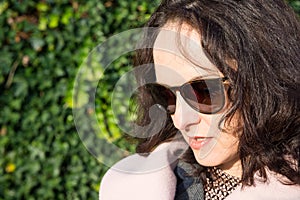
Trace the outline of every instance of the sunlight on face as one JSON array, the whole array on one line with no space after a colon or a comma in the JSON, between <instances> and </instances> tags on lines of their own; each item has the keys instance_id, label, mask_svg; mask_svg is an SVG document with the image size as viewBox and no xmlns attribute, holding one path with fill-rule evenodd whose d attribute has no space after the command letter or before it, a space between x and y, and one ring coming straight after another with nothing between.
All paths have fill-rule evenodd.
<instances>
[{"instance_id":1,"label":"sunlight on face","mask_svg":"<svg viewBox=\"0 0 300 200\"><path fill-rule=\"evenodd\" d=\"M196 78L206 79L220 77L224 77L223 75L206 56L201 46L200 39L201 36L187 24L183 24L181 28L180 37L178 37L178 24L175 22L166 24L158 35L154 45L153 55L154 59L157 82L170 86L177 86ZM233 175L240 176L240 164L238 156L238 139L235 133L226 133L219 130L218 125L227 108L215 114L203 114L191 108L177 91L176 110L172 117L175 127L180 130L187 142L193 151L195 157L199 164L206 166L217 166ZM179 48L179 40L183 48ZM186 58L185 54L188 54L189 59ZM228 126L234 126L232 123Z\"/></svg>"}]
</instances>

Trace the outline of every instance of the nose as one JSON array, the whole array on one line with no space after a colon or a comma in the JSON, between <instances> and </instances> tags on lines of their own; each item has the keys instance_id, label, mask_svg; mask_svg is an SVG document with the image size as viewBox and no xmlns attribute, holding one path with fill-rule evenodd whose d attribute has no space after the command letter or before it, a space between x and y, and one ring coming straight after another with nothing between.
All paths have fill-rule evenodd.
<instances>
[{"instance_id":1,"label":"nose","mask_svg":"<svg viewBox=\"0 0 300 200\"><path fill-rule=\"evenodd\" d=\"M176 107L175 112L172 116L172 119L175 127L180 130L187 131L193 126L198 124L202 121L201 120L199 113L188 105L184 99L182 97L178 91L176 93Z\"/></svg>"}]
</instances>

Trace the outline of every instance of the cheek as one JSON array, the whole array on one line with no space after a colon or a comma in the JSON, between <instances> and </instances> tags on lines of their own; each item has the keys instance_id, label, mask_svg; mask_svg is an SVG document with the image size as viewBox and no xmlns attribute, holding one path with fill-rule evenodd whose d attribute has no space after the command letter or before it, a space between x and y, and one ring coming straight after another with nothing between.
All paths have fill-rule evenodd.
<instances>
[{"instance_id":1,"label":"cheek","mask_svg":"<svg viewBox=\"0 0 300 200\"><path fill-rule=\"evenodd\" d=\"M217 143L213 152L220 162L225 162L238 155L238 151L239 141L237 137L230 133L222 133L221 132L220 137L217 138ZM220 163L218 164L222 164L224 163Z\"/></svg>"},{"instance_id":2,"label":"cheek","mask_svg":"<svg viewBox=\"0 0 300 200\"><path fill-rule=\"evenodd\" d=\"M209 149L197 151L193 151L196 159L197 160L199 164L201 164L205 166L219 166L228 163L232 160L236 159L238 156L238 145L239 143L237 138L225 133L220 133L223 135L218 138L216 138L215 142L216 142L214 146L213 146L210 151Z\"/></svg>"},{"instance_id":3,"label":"cheek","mask_svg":"<svg viewBox=\"0 0 300 200\"><path fill-rule=\"evenodd\" d=\"M231 120L230 118L225 121L224 125L224 129L225 129L227 133L229 133L235 137L238 138L242 133L244 124L240 113L238 111L232 116Z\"/></svg>"},{"instance_id":4,"label":"cheek","mask_svg":"<svg viewBox=\"0 0 300 200\"><path fill-rule=\"evenodd\" d=\"M216 147L217 146L220 149L226 149L224 150L228 149L231 150L236 149L237 145L238 147L239 141L236 135L237 134L228 133L224 133L223 131L217 139L216 137L217 143Z\"/></svg>"},{"instance_id":5,"label":"cheek","mask_svg":"<svg viewBox=\"0 0 300 200\"><path fill-rule=\"evenodd\" d=\"M219 162L218 165L227 165L225 164L230 162L230 161L235 159L238 158L238 150L239 142L237 138L233 137L228 137L230 138L227 138L222 141L218 142L218 147L215 152L215 153L218 157Z\"/></svg>"}]
</instances>

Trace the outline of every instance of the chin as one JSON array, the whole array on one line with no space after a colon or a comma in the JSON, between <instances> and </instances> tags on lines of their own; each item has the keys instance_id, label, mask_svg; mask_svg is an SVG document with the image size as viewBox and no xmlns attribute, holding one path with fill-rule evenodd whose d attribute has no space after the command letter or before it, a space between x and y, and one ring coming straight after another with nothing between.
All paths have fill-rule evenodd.
<instances>
[{"instance_id":1,"label":"chin","mask_svg":"<svg viewBox=\"0 0 300 200\"><path fill-rule=\"evenodd\" d=\"M200 165L208 167L218 166L222 164L222 162L218 157L218 155L216 155L212 152L208 153L207 152L205 156L200 156L201 154L203 155L204 153L199 150L193 150L194 155L196 160Z\"/></svg>"}]
</instances>

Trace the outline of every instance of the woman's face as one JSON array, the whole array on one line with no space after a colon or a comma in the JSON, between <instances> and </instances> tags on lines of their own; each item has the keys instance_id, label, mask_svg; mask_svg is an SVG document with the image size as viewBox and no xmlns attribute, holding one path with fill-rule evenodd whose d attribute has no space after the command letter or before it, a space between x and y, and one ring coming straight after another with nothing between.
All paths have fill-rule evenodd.
<instances>
[{"instance_id":1,"label":"woman's face","mask_svg":"<svg viewBox=\"0 0 300 200\"><path fill-rule=\"evenodd\" d=\"M226 110L225 105L222 110L215 114L204 114L197 111L190 107L177 90L176 95L176 108L175 113L171 115L175 127L180 131L191 148L198 163L204 166L217 166L233 175L240 176L240 164L238 156L238 142L237 134L231 132L226 133L219 130L218 125ZM184 52L188 53L190 59L186 59L182 50L178 46L178 32L176 23L168 23L159 34L155 42L153 52L155 67L157 82L169 86L179 86L193 79L204 79L215 78L224 76L205 55L200 44L200 35L188 25L184 24L181 29L180 33L181 42ZM226 127L235 127L235 120L233 119ZM227 108L230 103L226 102ZM224 127L222 123L220 127Z\"/></svg>"}]
</instances>

